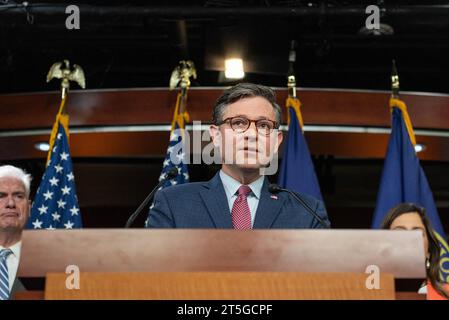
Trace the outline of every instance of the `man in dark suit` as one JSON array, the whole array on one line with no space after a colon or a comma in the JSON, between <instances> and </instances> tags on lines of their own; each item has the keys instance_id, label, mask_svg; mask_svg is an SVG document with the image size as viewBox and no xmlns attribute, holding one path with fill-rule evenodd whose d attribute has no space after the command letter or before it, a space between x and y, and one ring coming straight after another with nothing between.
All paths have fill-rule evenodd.
<instances>
[{"instance_id":1,"label":"man in dark suit","mask_svg":"<svg viewBox=\"0 0 449 320\"><path fill-rule=\"evenodd\" d=\"M156 193L154 205L149 214L148 226L152 228L232 228L241 230L250 229L291 228L319 228L323 227L309 212L290 195L284 192L273 194L269 192L269 182L265 175L268 169L272 169L273 163L277 166L276 155L283 138L282 132L278 130L281 119L281 109L276 102L273 90L264 86L246 83L237 85L225 91L215 104L213 112L213 123L210 128L210 134L214 145L219 152L223 167L210 181L206 182L184 184L163 189ZM316 212L328 224L328 219L323 203L317 199L304 195L300 195L310 208Z\"/></svg>"},{"instance_id":2,"label":"man in dark suit","mask_svg":"<svg viewBox=\"0 0 449 320\"><path fill-rule=\"evenodd\" d=\"M20 257L22 232L29 216L31 203L29 199L31 175L27 174L21 169L8 165L0 166L0 300L7 300L12 298L16 292L26 290L17 277L17 273Z\"/></svg>"}]
</instances>

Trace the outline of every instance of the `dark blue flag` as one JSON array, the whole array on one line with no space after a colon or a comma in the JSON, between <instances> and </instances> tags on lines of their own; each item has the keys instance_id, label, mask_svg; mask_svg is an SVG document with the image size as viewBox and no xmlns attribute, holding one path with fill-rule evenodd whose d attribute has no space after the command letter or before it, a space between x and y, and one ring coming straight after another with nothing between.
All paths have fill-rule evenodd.
<instances>
[{"instance_id":1,"label":"dark blue flag","mask_svg":"<svg viewBox=\"0 0 449 320\"><path fill-rule=\"evenodd\" d=\"M63 126L59 122L57 133L48 163L33 203L30 216L28 223L28 228L35 229L52 229L63 228L68 229L81 228L82 224L76 191L71 159L67 136Z\"/></svg>"},{"instance_id":2,"label":"dark blue flag","mask_svg":"<svg viewBox=\"0 0 449 320\"><path fill-rule=\"evenodd\" d=\"M393 98L390 104L392 107L392 128L383 169L372 226L374 228L380 228L384 218L390 209L401 203L410 202L426 208L427 214L442 248L442 254L440 262L440 275L443 281L449 282L449 251L443 227L438 214L431 190L414 148L414 136L412 127L407 112L405 104L401 101Z\"/></svg>"},{"instance_id":3,"label":"dark blue flag","mask_svg":"<svg viewBox=\"0 0 449 320\"><path fill-rule=\"evenodd\" d=\"M300 100L289 97L287 100L287 107L289 114L289 126L288 135L284 145L284 152L278 180L279 185L283 187L299 193L307 194L316 198L322 201L322 197L319 184L314 167L305 138L302 131L302 119L300 111Z\"/></svg>"}]
</instances>

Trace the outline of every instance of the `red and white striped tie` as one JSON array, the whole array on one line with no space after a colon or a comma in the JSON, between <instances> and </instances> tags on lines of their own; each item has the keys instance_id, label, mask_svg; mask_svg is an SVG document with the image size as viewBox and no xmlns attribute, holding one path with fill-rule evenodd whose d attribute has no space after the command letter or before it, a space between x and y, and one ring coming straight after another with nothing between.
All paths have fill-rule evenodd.
<instances>
[{"instance_id":1,"label":"red and white striped tie","mask_svg":"<svg viewBox=\"0 0 449 320\"><path fill-rule=\"evenodd\" d=\"M238 190L238 195L233 205L232 212L232 220L234 229L239 230L251 230L251 216L249 206L247 201L247 197L251 190L250 186L245 185L241 185Z\"/></svg>"}]
</instances>

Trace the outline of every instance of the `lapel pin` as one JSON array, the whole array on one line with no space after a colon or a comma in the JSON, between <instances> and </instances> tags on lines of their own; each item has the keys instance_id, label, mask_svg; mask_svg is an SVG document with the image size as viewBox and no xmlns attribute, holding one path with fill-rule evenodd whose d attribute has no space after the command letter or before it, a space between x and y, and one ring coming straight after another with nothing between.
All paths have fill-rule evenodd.
<instances>
[{"instance_id":1,"label":"lapel pin","mask_svg":"<svg viewBox=\"0 0 449 320\"><path fill-rule=\"evenodd\" d=\"M271 198L275 200L278 200L278 196L276 195L270 195L270 199Z\"/></svg>"}]
</instances>

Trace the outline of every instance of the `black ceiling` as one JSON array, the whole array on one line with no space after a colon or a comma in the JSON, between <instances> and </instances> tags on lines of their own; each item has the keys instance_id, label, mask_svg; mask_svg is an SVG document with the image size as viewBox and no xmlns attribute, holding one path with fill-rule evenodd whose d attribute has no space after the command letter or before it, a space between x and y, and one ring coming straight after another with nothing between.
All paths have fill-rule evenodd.
<instances>
[{"instance_id":1,"label":"black ceiling","mask_svg":"<svg viewBox=\"0 0 449 320\"><path fill-rule=\"evenodd\" d=\"M88 89L142 87L166 87L172 70L181 58L190 58L196 63L198 78L193 86L222 86L228 84L217 81L225 55L238 52L246 61L247 80L274 86L285 86L289 51L291 40L297 41L297 62L295 68L299 86L389 90L391 59L396 59L401 81L401 89L411 91L449 92L449 84L446 80L449 69L449 1L271 1L233 1L229 0L199 1L152 1L150 6L147 1L52 1L44 4L30 1L26 8L10 0L0 0L0 93L55 90L59 83L45 84L45 76L52 63L67 58L85 69ZM358 33L366 20L365 6L378 3L385 8L380 22L393 26L394 34L382 36L362 35ZM65 6L77 3L81 12L81 30L67 30L65 26Z\"/></svg>"}]
</instances>

